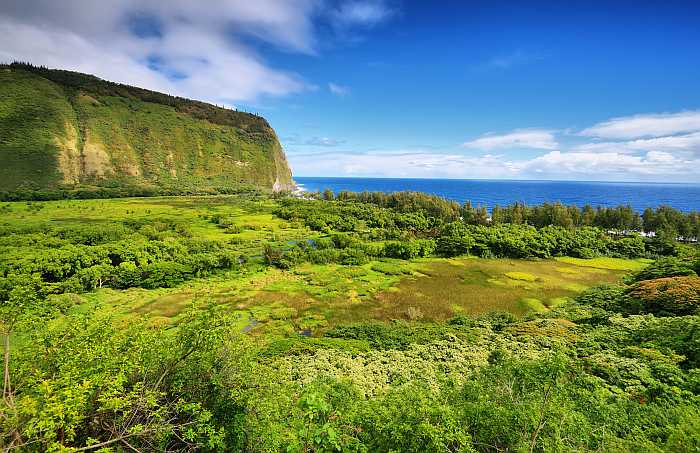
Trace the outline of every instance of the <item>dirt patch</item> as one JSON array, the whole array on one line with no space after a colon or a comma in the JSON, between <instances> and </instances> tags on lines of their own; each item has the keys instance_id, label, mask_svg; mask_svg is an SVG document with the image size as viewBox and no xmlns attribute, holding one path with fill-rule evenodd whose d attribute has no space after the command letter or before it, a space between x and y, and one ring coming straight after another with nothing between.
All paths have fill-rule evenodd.
<instances>
[{"instance_id":1,"label":"dirt patch","mask_svg":"<svg viewBox=\"0 0 700 453\"><path fill-rule=\"evenodd\" d=\"M95 98L84 93L82 93L78 96L79 101L94 105L101 105L101 103L96 99Z\"/></svg>"},{"instance_id":2,"label":"dirt patch","mask_svg":"<svg viewBox=\"0 0 700 453\"><path fill-rule=\"evenodd\" d=\"M103 177L113 173L113 169L111 163L111 158L101 143L94 141L89 136L83 149L82 158L82 166L84 175L92 177Z\"/></svg>"},{"instance_id":3,"label":"dirt patch","mask_svg":"<svg viewBox=\"0 0 700 453\"><path fill-rule=\"evenodd\" d=\"M59 151L57 158L58 168L62 175L62 182L65 184L78 184L80 173L80 153L78 149L78 134L73 124L67 122L65 126L65 137L56 138L56 144Z\"/></svg>"}]
</instances>

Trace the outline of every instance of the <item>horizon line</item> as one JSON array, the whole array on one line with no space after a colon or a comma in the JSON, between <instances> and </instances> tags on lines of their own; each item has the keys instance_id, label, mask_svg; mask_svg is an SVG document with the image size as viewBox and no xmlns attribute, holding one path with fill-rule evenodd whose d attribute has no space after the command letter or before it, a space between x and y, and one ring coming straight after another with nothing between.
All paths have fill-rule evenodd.
<instances>
[{"instance_id":1,"label":"horizon line","mask_svg":"<svg viewBox=\"0 0 700 453\"><path fill-rule=\"evenodd\" d=\"M648 181L600 180L577 180L555 179L513 179L499 178L495 179L489 178L476 178L422 177L399 177L377 176L314 176L302 175L296 176L292 175L292 179L299 178L324 178L347 179L372 179L395 180L440 180L463 181L505 182L556 182L579 183L599 183L622 184L660 184L669 185L673 184L682 185L700 185L700 181L680 181L676 182L658 181Z\"/></svg>"}]
</instances>

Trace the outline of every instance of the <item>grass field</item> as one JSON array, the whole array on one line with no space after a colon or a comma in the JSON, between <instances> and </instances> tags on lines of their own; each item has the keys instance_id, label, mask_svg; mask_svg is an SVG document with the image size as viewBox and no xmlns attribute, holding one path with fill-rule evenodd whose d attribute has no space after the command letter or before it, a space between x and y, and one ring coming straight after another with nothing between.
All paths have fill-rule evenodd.
<instances>
[{"instance_id":1,"label":"grass field","mask_svg":"<svg viewBox=\"0 0 700 453\"><path fill-rule=\"evenodd\" d=\"M563 302L586 288L597 284L619 280L623 272L615 270L599 270L563 264L553 260L535 261L500 259L465 259L430 259L405 266L413 273L394 279L385 279L385 287L370 293L369 297L359 300L345 297L346 303L335 301L331 310L324 310L322 303L318 308L311 307L308 311L324 313L331 322L356 321L371 319L389 320L394 319L440 321L462 313L476 315L496 310L508 311L520 315L532 310L545 310ZM368 273L359 278L358 288L365 288L362 283L377 277Z\"/></svg>"},{"instance_id":2,"label":"grass field","mask_svg":"<svg viewBox=\"0 0 700 453\"><path fill-rule=\"evenodd\" d=\"M291 271L251 267L244 273L226 273L189 282L176 288L149 290L134 288L122 291L103 289L77 297L84 301L107 304L127 317L148 315L155 320L176 321L182 312L193 305L222 305L239 314L242 330L260 333L273 332L285 334L304 331L315 333L333 325L371 320L441 321L459 314L479 315L496 310L522 315L530 311L547 310L564 302L586 288L597 284L617 282L625 272L618 270L603 270L563 263L554 260L534 261L503 259L435 259L391 263L392 270L401 269L399 276L373 270L387 264L374 262L363 266L305 265Z\"/></svg>"},{"instance_id":3,"label":"grass field","mask_svg":"<svg viewBox=\"0 0 700 453\"><path fill-rule=\"evenodd\" d=\"M632 260L619 258L605 257L600 257L589 259L585 259L569 257L557 257L557 261L583 267L607 270L626 271L638 271L642 269L652 262L654 260L646 259L642 259Z\"/></svg>"},{"instance_id":4,"label":"grass field","mask_svg":"<svg viewBox=\"0 0 700 453\"><path fill-rule=\"evenodd\" d=\"M477 315L498 309L519 315L548 309L564 302L586 288L598 284L618 281L626 272L642 269L648 261L607 258L534 260L462 258L451 259L429 258L411 261L397 260L373 261L361 266L303 264L288 271L263 266L260 256L263 244L272 243L282 247L294 241L319 236L304 226L288 222L273 215L275 200L221 196L209 197L147 198L16 203L4 204L1 226L39 231L68 229L85 225L115 224L144 220L181 222L195 238L230 242L242 254L251 259L241 268L187 281L173 288L119 290L103 288L87 293L55 296L77 304L76 309L83 309L87 306L100 306L114 311L125 318L148 316L158 322L177 322L179 316L191 306L219 305L238 314L241 329L257 334L273 331L283 333L304 332L313 334L333 325L374 319L381 320L439 321L461 314ZM1 244L3 259L12 259L29 252L31 245L12 239ZM222 216L236 229L222 228L215 220Z\"/></svg>"},{"instance_id":5,"label":"grass field","mask_svg":"<svg viewBox=\"0 0 700 453\"><path fill-rule=\"evenodd\" d=\"M244 273L231 272L192 281L178 287L150 290L135 288L120 291L106 288L82 295L71 295L82 303L105 304L126 317L147 315L155 320L176 322L179 315L192 306L223 305L240 316L240 329L260 334L274 332L285 334L296 332L317 333L333 325L371 320L441 321L459 314L479 315L496 310L522 315L530 311L547 310L566 301L588 287L598 284L618 281L625 272L618 270L604 270L549 260L539 261L465 258L437 259L391 263L392 270L401 269L399 276L373 270L389 263L375 262L363 266L305 265L291 271L282 271L261 266L251 267Z\"/></svg>"}]
</instances>

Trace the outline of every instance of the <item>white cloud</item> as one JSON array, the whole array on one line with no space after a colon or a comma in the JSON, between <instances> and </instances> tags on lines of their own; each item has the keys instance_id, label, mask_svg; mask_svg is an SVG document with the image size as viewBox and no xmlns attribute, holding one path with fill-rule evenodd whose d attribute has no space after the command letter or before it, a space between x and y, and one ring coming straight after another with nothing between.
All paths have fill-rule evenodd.
<instances>
[{"instance_id":1,"label":"white cloud","mask_svg":"<svg viewBox=\"0 0 700 453\"><path fill-rule=\"evenodd\" d=\"M686 152L700 157L700 132L696 132L689 134L672 136L660 137L648 139L640 139L628 142L626 146L636 150L652 150L672 152Z\"/></svg>"},{"instance_id":2,"label":"white cloud","mask_svg":"<svg viewBox=\"0 0 700 453\"><path fill-rule=\"evenodd\" d=\"M346 86L340 85L332 82L328 84L328 88L331 93L337 96L342 97L346 96L350 94L350 88Z\"/></svg>"},{"instance_id":3,"label":"white cloud","mask_svg":"<svg viewBox=\"0 0 700 453\"><path fill-rule=\"evenodd\" d=\"M636 152L629 147L627 142L594 142L592 143L584 143L573 146L570 150L571 152L586 153L611 153L628 154Z\"/></svg>"},{"instance_id":4,"label":"white cloud","mask_svg":"<svg viewBox=\"0 0 700 453\"><path fill-rule=\"evenodd\" d=\"M568 144L558 144L555 131L543 129L518 129L505 134L488 134L463 144L463 148L482 151L481 156L467 155L458 152L438 153L422 150L387 151L354 153L346 152L291 154L289 158L297 175L446 178L489 179L531 179L694 182L700 181L700 131L647 138L585 142L581 135L566 135ZM518 158L512 151L523 148L540 149L545 153L533 158ZM665 117L678 117L682 114L669 114ZM657 127L657 133L670 130ZM499 155L488 153L499 149ZM676 123L674 131L682 130ZM614 120L602 124L613 124Z\"/></svg>"},{"instance_id":5,"label":"white cloud","mask_svg":"<svg viewBox=\"0 0 700 453\"><path fill-rule=\"evenodd\" d=\"M346 142L344 140L336 139L328 137L313 137L304 139L297 134L283 138L283 143L288 146L304 146L302 145L325 147L333 147L338 146Z\"/></svg>"},{"instance_id":6,"label":"white cloud","mask_svg":"<svg viewBox=\"0 0 700 453\"><path fill-rule=\"evenodd\" d=\"M309 175L338 176L395 177L469 178L508 178L516 175L511 163L501 157L488 155L473 157L456 154L436 154L429 151L398 150L366 153L350 153L338 152L319 154L290 154L288 157L295 174L300 176Z\"/></svg>"},{"instance_id":7,"label":"white cloud","mask_svg":"<svg viewBox=\"0 0 700 453\"><path fill-rule=\"evenodd\" d=\"M582 131L580 135L610 139L629 139L649 137L658 137L700 131L700 111L688 111L676 113L648 114L615 118L595 125Z\"/></svg>"},{"instance_id":8,"label":"white cloud","mask_svg":"<svg viewBox=\"0 0 700 453\"><path fill-rule=\"evenodd\" d=\"M385 1L381 0L352 0L341 4L335 9L330 11L330 15L333 22L337 27L345 27L357 25L371 26L384 21L393 15L395 11L387 5Z\"/></svg>"},{"instance_id":9,"label":"white cloud","mask_svg":"<svg viewBox=\"0 0 700 453\"><path fill-rule=\"evenodd\" d=\"M676 182L700 180L700 159L683 159L662 151L651 151L641 155L634 155L611 152L595 153L553 151L531 159L512 160L506 156L486 154L479 156L466 156L459 154L438 154L420 150L416 151L395 151L356 153L338 152L315 154L292 154L288 156L295 175L304 176L412 177L419 178L490 179L524 179L650 181L662 180Z\"/></svg>"},{"instance_id":10,"label":"white cloud","mask_svg":"<svg viewBox=\"0 0 700 453\"><path fill-rule=\"evenodd\" d=\"M692 181L700 177L700 160L686 160L661 151L652 151L639 155L624 154L613 152L594 153L553 151L544 155L518 164L520 174L529 177L559 179L625 180L658 180L663 179L673 181Z\"/></svg>"},{"instance_id":11,"label":"white cloud","mask_svg":"<svg viewBox=\"0 0 700 453\"><path fill-rule=\"evenodd\" d=\"M30 25L70 30L99 39L112 38L122 30L132 16L152 16L166 28L175 23L188 23L213 33L219 33L227 27L235 27L235 32L259 37L274 44L301 50L309 50L313 45L311 15L319 3L314 0L258 0L254 2L246 0L209 0L204 8L201 3L184 0L105 0L95 1L73 0L4 0L0 9L1 15Z\"/></svg>"},{"instance_id":12,"label":"white cloud","mask_svg":"<svg viewBox=\"0 0 700 453\"><path fill-rule=\"evenodd\" d=\"M700 131L695 133L671 136L657 137L615 142L611 141L586 143L575 146L571 148L571 152L611 153L632 154L647 151L662 151L688 157L693 155L700 156Z\"/></svg>"},{"instance_id":13,"label":"white cloud","mask_svg":"<svg viewBox=\"0 0 700 453\"><path fill-rule=\"evenodd\" d=\"M340 140L327 137L313 137L305 141L305 144L313 146L334 147L344 143L344 140Z\"/></svg>"},{"instance_id":14,"label":"white cloud","mask_svg":"<svg viewBox=\"0 0 700 453\"><path fill-rule=\"evenodd\" d=\"M489 150L511 148L555 149L558 145L553 135L552 131L539 129L522 129L516 130L509 133L500 135L486 135L471 141L466 142L462 146L466 148L484 150Z\"/></svg>"},{"instance_id":15,"label":"white cloud","mask_svg":"<svg viewBox=\"0 0 700 453\"><path fill-rule=\"evenodd\" d=\"M272 66L257 54L252 43L262 40L283 51L316 54L319 46L314 31L314 21L331 10L336 14L342 12L348 26L359 26L383 20L382 2L345 2L334 10L322 0L213 0L205 4L188 0L105 0L95 1L73 0L5 0L0 3L0 61L18 60L94 74L102 78L207 101L228 104L255 100L261 96L279 96L314 88L299 75ZM145 23L146 32L137 30L140 23Z\"/></svg>"}]
</instances>

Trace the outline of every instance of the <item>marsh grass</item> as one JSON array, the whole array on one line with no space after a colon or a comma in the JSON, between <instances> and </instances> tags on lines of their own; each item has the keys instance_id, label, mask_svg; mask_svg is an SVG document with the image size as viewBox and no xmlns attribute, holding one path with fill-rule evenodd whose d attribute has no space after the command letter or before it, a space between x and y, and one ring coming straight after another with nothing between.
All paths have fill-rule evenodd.
<instances>
[{"instance_id":1,"label":"marsh grass","mask_svg":"<svg viewBox=\"0 0 700 453\"><path fill-rule=\"evenodd\" d=\"M438 260L422 264L418 271L423 275L403 278L396 286L398 291L379 293L365 310L370 317L381 319L407 319L407 308L412 307L420 310L426 320L443 320L460 313L477 315L496 310L506 311L521 315L531 310L538 311L559 305L585 288L601 283L618 281L622 274L619 270L589 269L551 260L535 261L500 259L465 259L455 265L455 260Z\"/></svg>"},{"instance_id":2,"label":"marsh grass","mask_svg":"<svg viewBox=\"0 0 700 453\"><path fill-rule=\"evenodd\" d=\"M553 260L539 261L465 258L461 260L429 259L416 262L398 261L394 263L374 262L361 266L321 265L303 265L291 271L253 267L245 274L231 273L193 281L176 288L149 290L139 288L117 291L107 288L79 297L102 301L126 315L150 316L176 323L181 313L195 302L226 306L240 317L240 328L255 335L288 335L307 330L315 335L334 325L372 320L386 321L400 319L417 322L447 319L459 314L478 315L497 310L521 315L533 311L544 311L562 304L584 289L593 285L618 281L624 272L578 266ZM396 272L379 272L389 263Z\"/></svg>"}]
</instances>

